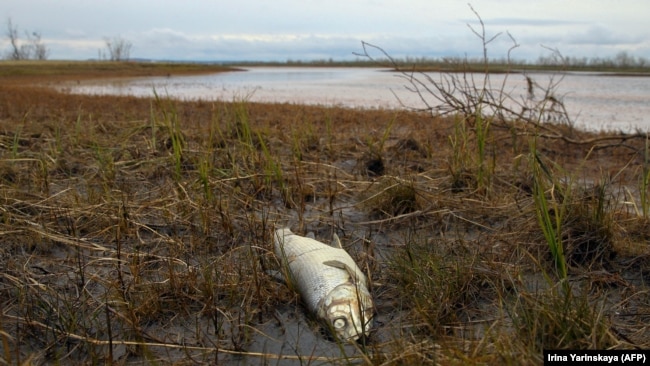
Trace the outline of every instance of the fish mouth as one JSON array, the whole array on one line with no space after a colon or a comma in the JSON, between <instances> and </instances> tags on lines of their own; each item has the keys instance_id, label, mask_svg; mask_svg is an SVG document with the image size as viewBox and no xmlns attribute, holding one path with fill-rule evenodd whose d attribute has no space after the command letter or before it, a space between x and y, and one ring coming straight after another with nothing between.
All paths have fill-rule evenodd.
<instances>
[{"instance_id":1,"label":"fish mouth","mask_svg":"<svg viewBox=\"0 0 650 366\"><path fill-rule=\"evenodd\" d=\"M339 338L345 340L357 340L363 335L368 335L372 326L372 319L374 315L374 307L369 293L365 286L361 286L352 284L344 284L336 287L324 298L321 301L318 308L318 316L327 322L330 327L332 332Z\"/></svg>"}]
</instances>

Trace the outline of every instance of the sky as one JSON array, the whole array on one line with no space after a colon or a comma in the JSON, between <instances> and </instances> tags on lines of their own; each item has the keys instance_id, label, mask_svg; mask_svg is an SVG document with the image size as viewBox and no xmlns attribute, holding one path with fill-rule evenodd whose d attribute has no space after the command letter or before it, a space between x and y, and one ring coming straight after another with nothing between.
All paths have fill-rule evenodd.
<instances>
[{"instance_id":1,"label":"sky","mask_svg":"<svg viewBox=\"0 0 650 366\"><path fill-rule=\"evenodd\" d=\"M187 61L265 61L354 60L362 50L362 41L379 46L393 57L478 57L482 55L481 41L472 31L482 29L472 7L484 22L487 38L502 34L488 44L488 57L504 58L513 43L508 34L512 35L519 46L510 54L514 59L535 61L541 56L550 56L549 48L558 50L563 56L594 58L613 58L622 52L650 60L650 0L475 0L470 2L450 0L182 0L127 0L0 0L0 19L3 23L0 55L5 56L10 48L7 36L7 20L11 21L23 37L26 32L39 32L49 51L49 58L79 60L98 58L106 54L106 39L124 39L132 44L130 56L134 58Z\"/></svg>"}]
</instances>

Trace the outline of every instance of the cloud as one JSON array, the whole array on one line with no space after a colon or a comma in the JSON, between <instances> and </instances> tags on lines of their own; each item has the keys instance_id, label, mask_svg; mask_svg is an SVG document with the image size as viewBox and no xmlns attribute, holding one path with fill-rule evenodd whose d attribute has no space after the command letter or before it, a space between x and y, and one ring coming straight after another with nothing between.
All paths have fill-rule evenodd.
<instances>
[{"instance_id":1,"label":"cloud","mask_svg":"<svg viewBox=\"0 0 650 366\"><path fill-rule=\"evenodd\" d=\"M449 36L442 35L413 37L370 34L361 35L273 33L188 34L168 28L150 30L132 40L133 44L132 56L142 58L163 58L179 60L262 61L310 60L319 59L354 60L359 57L354 53L362 53L362 40L381 47L392 56L396 58L409 57L423 57L462 56L468 54L481 54L480 44L475 37L468 31L461 35Z\"/></svg>"},{"instance_id":2,"label":"cloud","mask_svg":"<svg viewBox=\"0 0 650 366\"><path fill-rule=\"evenodd\" d=\"M479 57L482 52L480 40L467 29L451 35L420 36L416 37L370 34L360 35L271 33L190 34L169 28L153 28L129 39L133 44L132 56L140 58L215 61L273 61L325 59L350 60L358 58L354 53L362 53L361 41L365 41L382 48L394 58L413 57L443 57L447 56L464 57ZM491 57L505 57L508 49L513 44L505 35L490 45Z\"/></svg>"},{"instance_id":3,"label":"cloud","mask_svg":"<svg viewBox=\"0 0 650 366\"><path fill-rule=\"evenodd\" d=\"M483 19L484 24L487 26L514 27L546 27L569 26L583 25L586 23L578 21L557 19L539 18L521 18L513 17L507 18L497 18ZM481 25L477 19L467 19L463 22L476 26Z\"/></svg>"},{"instance_id":4,"label":"cloud","mask_svg":"<svg viewBox=\"0 0 650 366\"><path fill-rule=\"evenodd\" d=\"M72 39L83 39L88 37L88 36L87 32L81 29L76 29L68 28L63 31L63 34L65 38Z\"/></svg>"},{"instance_id":5,"label":"cloud","mask_svg":"<svg viewBox=\"0 0 650 366\"><path fill-rule=\"evenodd\" d=\"M414 0L406 3L384 0L367 0L319 2L312 0L279 0L272 2L257 0L243 0L232 2L162 0L154 8L149 1L133 0L115 5L113 1L101 0L90 2L63 0L56 2L43 0L9 2L6 11L22 29L40 31L50 44L52 58L82 59L96 57L99 49L105 47L103 37L121 36L133 43L131 56L141 58L188 60L271 60L332 58L337 59L354 59L362 40L378 45L395 57L481 56L482 50L481 42L466 25L478 28L479 22L466 3L455 0ZM647 0L626 0L606 7L587 0L568 2L557 0L524 1L504 0L482 0L475 8L483 20L489 37L500 32L505 33L487 47L491 57L505 57L512 44L505 32L509 31L522 46L513 53L516 58L534 59L545 52L540 44L558 48L563 52L589 57L593 55L610 56L625 48L639 56L650 57L645 17L649 9Z\"/></svg>"},{"instance_id":6,"label":"cloud","mask_svg":"<svg viewBox=\"0 0 650 366\"><path fill-rule=\"evenodd\" d=\"M134 47L131 55L144 58L167 58L183 60L274 60L327 58L351 55L353 48L360 44L359 40L348 37L312 34L262 34L248 33L226 34L188 34L170 29L153 29L132 40Z\"/></svg>"},{"instance_id":7,"label":"cloud","mask_svg":"<svg viewBox=\"0 0 650 366\"><path fill-rule=\"evenodd\" d=\"M569 33L567 40L567 44L580 45L618 45L620 46L637 44L644 41L647 38L640 35L632 35L620 33L613 31L612 30L602 26L592 26L585 30Z\"/></svg>"},{"instance_id":8,"label":"cloud","mask_svg":"<svg viewBox=\"0 0 650 366\"><path fill-rule=\"evenodd\" d=\"M45 37L41 39L50 52L50 59L82 60L85 59L97 58L102 50L104 50L106 46L104 40L94 39L71 39L51 38Z\"/></svg>"}]
</instances>

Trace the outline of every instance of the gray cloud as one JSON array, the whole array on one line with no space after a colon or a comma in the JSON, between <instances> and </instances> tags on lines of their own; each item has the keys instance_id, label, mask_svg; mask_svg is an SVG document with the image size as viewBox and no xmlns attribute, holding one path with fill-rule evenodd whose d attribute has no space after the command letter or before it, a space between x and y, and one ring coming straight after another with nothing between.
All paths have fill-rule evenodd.
<instances>
[{"instance_id":1,"label":"gray cloud","mask_svg":"<svg viewBox=\"0 0 650 366\"><path fill-rule=\"evenodd\" d=\"M572 20L536 18L521 18L513 17L511 18L495 18L483 19L483 22L491 27L496 26L508 28L509 27L546 27L569 26L583 25L586 23ZM475 19L466 18L464 22L473 26L480 26L479 22Z\"/></svg>"},{"instance_id":2,"label":"gray cloud","mask_svg":"<svg viewBox=\"0 0 650 366\"><path fill-rule=\"evenodd\" d=\"M609 46L616 45L621 46L638 44L647 40L647 37L639 34L635 35L620 33L608 28L601 26L592 26L586 29L582 29L568 34L567 43L577 45L604 45Z\"/></svg>"}]
</instances>

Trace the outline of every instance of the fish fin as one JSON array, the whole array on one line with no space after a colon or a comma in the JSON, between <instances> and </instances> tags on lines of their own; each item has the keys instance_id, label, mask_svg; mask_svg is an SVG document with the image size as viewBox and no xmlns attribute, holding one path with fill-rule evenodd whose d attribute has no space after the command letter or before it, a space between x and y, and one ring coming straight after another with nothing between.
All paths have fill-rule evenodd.
<instances>
[{"instance_id":1,"label":"fish fin","mask_svg":"<svg viewBox=\"0 0 650 366\"><path fill-rule=\"evenodd\" d=\"M336 248L337 247L341 249L343 249L341 242L337 234L335 232L333 235L332 243L331 241L331 246Z\"/></svg>"},{"instance_id":2,"label":"fish fin","mask_svg":"<svg viewBox=\"0 0 650 366\"><path fill-rule=\"evenodd\" d=\"M309 232L306 236L307 238L314 239L315 241L315 236L314 232Z\"/></svg>"},{"instance_id":3,"label":"fish fin","mask_svg":"<svg viewBox=\"0 0 650 366\"><path fill-rule=\"evenodd\" d=\"M348 265L338 260L329 260L322 263L325 264L325 265L341 269L347 271L350 276L350 277L355 283L359 283L360 279L357 273Z\"/></svg>"},{"instance_id":4,"label":"fish fin","mask_svg":"<svg viewBox=\"0 0 650 366\"><path fill-rule=\"evenodd\" d=\"M348 266L342 262L338 260L327 260L329 261L324 261L323 264L333 267L345 270L350 266Z\"/></svg>"}]
</instances>

